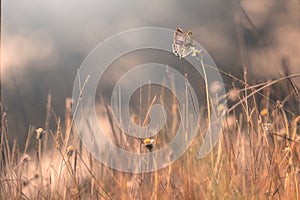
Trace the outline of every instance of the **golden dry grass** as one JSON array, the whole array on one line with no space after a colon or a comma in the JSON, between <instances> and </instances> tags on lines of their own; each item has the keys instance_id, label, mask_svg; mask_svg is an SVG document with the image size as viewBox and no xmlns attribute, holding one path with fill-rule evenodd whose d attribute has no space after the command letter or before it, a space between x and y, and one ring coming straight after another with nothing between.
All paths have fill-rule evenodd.
<instances>
[{"instance_id":1,"label":"golden dry grass","mask_svg":"<svg viewBox=\"0 0 300 200\"><path fill-rule=\"evenodd\" d=\"M274 102L271 98L273 86L289 79L285 78L257 85L253 87L241 80L244 87L233 85L227 94L228 101L232 101L230 107L221 109L227 109L226 119L223 123L221 136L219 141L212 151L203 160L197 157L198 152L207 128L208 121L203 113L201 128L197 136L188 150L177 160L166 168L151 173L135 174L125 173L111 169L93 158L85 149L72 128L71 101L67 98L66 105L65 123L61 122L59 118L55 119L57 126L56 130L49 130L49 120L46 124L44 134L41 138L41 129L29 128L25 149L21 150L15 142L11 148L8 143L9 132L7 128L6 114L1 107L0 180L0 199L7 199L300 199L300 154L299 150L300 134L300 117L295 114L298 108L288 108L287 102L294 100L296 95L291 88L286 100ZM106 106L101 109L105 115L101 117L106 123L110 138L114 143L130 151L147 152L147 148L142 148L140 141L133 138L120 137L121 133L111 119L110 107ZM175 132L177 126L175 119L169 128L165 128L155 139L155 149L165 145ZM51 119L51 95L48 99L47 114L47 120ZM176 101L169 111L176 117ZM147 121L145 117L143 124Z\"/></svg>"}]
</instances>

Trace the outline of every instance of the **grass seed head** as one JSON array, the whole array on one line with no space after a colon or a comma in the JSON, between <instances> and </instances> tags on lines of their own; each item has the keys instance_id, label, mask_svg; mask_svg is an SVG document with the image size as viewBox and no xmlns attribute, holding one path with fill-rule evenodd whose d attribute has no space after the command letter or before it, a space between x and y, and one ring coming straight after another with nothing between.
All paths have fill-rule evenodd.
<instances>
[{"instance_id":1,"label":"grass seed head","mask_svg":"<svg viewBox=\"0 0 300 200\"><path fill-rule=\"evenodd\" d=\"M36 134L36 138L39 140L42 140L44 136L44 134L47 132L42 128L37 128L39 129L35 129L37 136Z\"/></svg>"},{"instance_id":2,"label":"grass seed head","mask_svg":"<svg viewBox=\"0 0 300 200\"><path fill-rule=\"evenodd\" d=\"M74 151L75 151L75 147L71 145L67 147L67 156L70 157L72 156Z\"/></svg>"}]
</instances>

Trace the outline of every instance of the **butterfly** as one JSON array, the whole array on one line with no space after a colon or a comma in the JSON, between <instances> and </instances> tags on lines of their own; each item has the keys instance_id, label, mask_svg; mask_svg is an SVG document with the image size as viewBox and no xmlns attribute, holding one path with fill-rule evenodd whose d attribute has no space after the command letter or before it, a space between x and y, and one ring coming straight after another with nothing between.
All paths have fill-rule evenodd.
<instances>
[{"instance_id":1,"label":"butterfly","mask_svg":"<svg viewBox=\"0 0 300 200\"><path fill-rule=\"evenodd\" d=\"M172 46L173 53L181 58L182 58L188 55L193 52L194 52L195 48L194 41L192 37L192 31L188 31L186 34L182 29L178 28L177 28L174 34Z\"/></svg>"}]
</instances>

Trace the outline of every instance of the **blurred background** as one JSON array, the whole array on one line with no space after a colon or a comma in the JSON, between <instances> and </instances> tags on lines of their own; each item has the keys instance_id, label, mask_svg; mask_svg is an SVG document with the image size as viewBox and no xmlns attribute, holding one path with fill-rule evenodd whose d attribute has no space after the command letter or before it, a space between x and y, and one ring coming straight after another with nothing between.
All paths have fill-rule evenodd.
<instances>
[{"instance_id":1,"label":"blurred background","mask_svg":"<svg viewBox=\"0 0 300 200\"><path fill-rule=\"evenodd\" d=\"M271 0L258 1L252 0L197 0L184 1L180 0L150 1L140 1L134 0L122 1L112 0L108 1L96 0L37 1L33 0L22 1L12 0L2 0L1 25L2 34L1 75L2 99L4 107L7 112L10 135L22 142L27 136L29 126L44 127L46 115L47 94L52 93L52 108L54 113L64 119L65 105L65 99L72 96L72 89L77 71L84 59L93 48L107 38L122 31L134 28L149 26L170 28L175 30L178 26L185 30L192 30L194 37L210 54L219 68L242 79L243 69L247 67L250 82L256 83L285 76L282 70L282 61L284 57L288 61L289 73L300 73L300 0L287 1ZM143 56L128 57L126 62L114 63L118 65L133 65L137 63L143 63ZM294 79L299 88L300 82L300 77ZM170 61L176 56L169 56Z\"/></svg>"}]
</instances>

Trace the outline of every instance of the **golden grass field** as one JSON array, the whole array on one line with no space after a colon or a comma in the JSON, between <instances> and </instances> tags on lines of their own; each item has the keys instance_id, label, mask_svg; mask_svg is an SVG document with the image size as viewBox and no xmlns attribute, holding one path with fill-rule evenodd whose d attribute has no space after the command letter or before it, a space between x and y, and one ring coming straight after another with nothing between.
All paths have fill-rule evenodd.
<instances>
[{"instance_id":1,"label":"golden grass field","mask_svg":"<svg viewBox=\"0 0 300 200\"><path fill-rule=\"evenodd\" d=\"M232 85L226 96L231 106L219 109L226 109L226 117L222 125L221 136L218 143L205 158L199 159L197 155L204 136L207 130L208 120L203 107L200 128L195 139L189 149L177 160L167 167L151 173L133 174L116 171L102 164L91 156L79 140L73 125L70 99L66 99L65 119L62 123L59 117L54 115L51 106L51 95L48 96L45 127L29 127L27 140L24 149L20 149L15 141L11 147L8 141L10 135L7 125L5 108L1 108L0 179L0 199L300 199L300 117L295 114L299 109L298 92L290 84L290 77L298 74L255 85L248 84L246 78ZM123 137L121 133L111 119L111 111L109 106L103 106L99 108L103 114L101 118L109 134L110 139L116 144L127 150L144 153L148 151L137 139ZM166 144L173 135L177 125L175 119L173 124L163 129L154 139L154 150ZM277 90L276 86L282 84L288 90L286 97L281 101L270 98ZM169 111L174 116L178 114L175 101ZM49 129L50 120L56 121L56 130Z\"/></svg>"},{"instance_id":2,"label":"golden grass field","mask_svg":"<svg viewBox=\"0 0 300 200\"><path fill-rule=\"evenodd\" d=\"M13 114L13 105L7 108L0 103L0 199L102 199L113 200L117 199L164 200L207 200L300 200L300 103L299 42L300 0L292 1L250 1L203 2L197 6L194 2L179 3L175 0L173 6L164 1L156 5L151 2L138 3L102 2L89 6L63 4L59 2L14 4L9 2L4 5L12 10L4 12L4 19L17 15L4 26L6 35L7 45L2 58L6 57L6 68L2 68L2 77L12 81L7 83L7 94L18 100L16 104L23 104ZM106 37L117 31L143 25L176 27L188 25L196 34L196 38L209 48L218 62L229 70L219 72L226 81L226 96L208 96L208 90L218 90L218 86L210 88L201 80L204 85L196 85L198 95L202 95L206 101L204 105L199 104L199 124L195 139L181 157L166 167L149 173L127 173L115 170L95 159L85 147L77 134L72 108L72 98L65 98L65 109L54 110L58 103L54 95L48 94L44 115L35 117L46 121L41 125L31 124L26 131L13 133L8 125L28 102L38 101L47 96L37 93L27 101L19 95L11 95L16 91L26 95L37 88L45 92L52 83L54 88L64 85L58 92L64 99L69 85L68 79L76 73L74 68L89 49ZM155 102L164 105L168 116L167 125L148 141L154 142L152 152L166 146L175 135L180 122L180 108L174 94L171 98L157 98L170 95L167 91L156 89L156 96L149 92L149 87L140 88L135 94L136 105L131 107L132 121L141 126L149 124L148 111ZM96 106L99 121L102 125L109 140L117 146L129 152L142 153L149 153L142 139L126 135L113 120L112 108L100 94ZM203 158L199 158L199 151L205 136L214 124L221 124L220 138L212 150ZM220 112L225 114L224 120L211 121L208 116ZM221 104L214 111L209 105L219 99L226 99L227 105ZM66 67L61 71L52 71L52 67L63 68L66 63L73 70L71 75ZM124 67L136 62L134 55L124 61ZM28 34L31 28L40 26L37 36ZM20 117L15 120L26 125L35 118L25 120ZM12 77L3 75L5 71L20 72ZM20 142L23 132L27 132L26 142ZM34 83L26 85L27 90L23 90L23 86L32 78ZM143 58L143 54L137 54L137 63ZM23 77L23 81L18 82L19 74ZM181 68L181 73L186 70L192 76L191 71ZM37 105L28 105L28 111ZM113 73L107 79L114 80ZM48 13L48 18L40 15ZM117 67L123 62L115 62ZM60 78L54 77L61 72ZM206 69L202 63L204 75ZM144 107L143 113L138 107ZM91 14L84 18L84 13ZM39 74L37 81L35 71ZM65 112L64 116L56 115ZM33 113L24 116L35 116ZM33 99L39 95L41 99ZM293 82L298 80L298 86ZM27 69L29 65L35 66ZM57 36L57 41L52 42Z\"/></svg>"}]
</instances>

